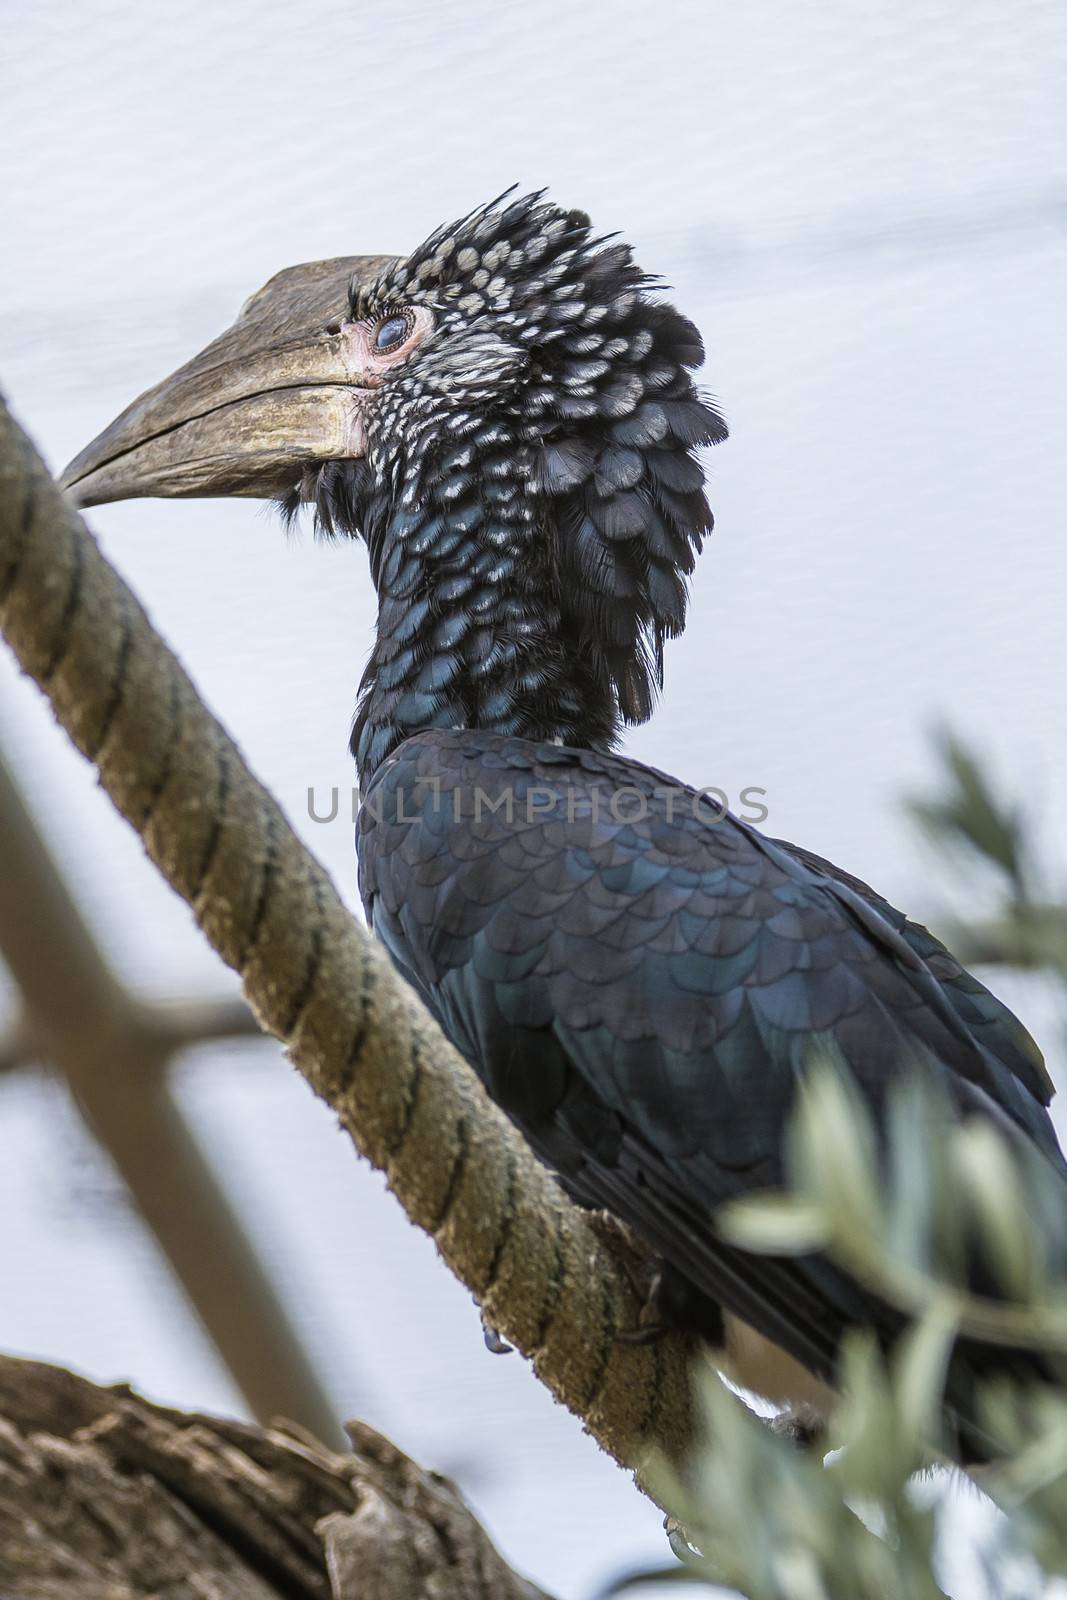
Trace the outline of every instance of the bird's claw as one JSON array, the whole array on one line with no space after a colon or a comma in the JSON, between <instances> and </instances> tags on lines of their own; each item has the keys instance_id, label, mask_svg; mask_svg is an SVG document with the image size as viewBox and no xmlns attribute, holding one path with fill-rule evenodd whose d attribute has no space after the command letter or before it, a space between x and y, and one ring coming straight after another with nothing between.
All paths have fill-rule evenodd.
<instances>
[{"instance_id":1,"label":"bird's claw","mask_svg":"<svg viewBox=\"0 0 1067 1600\"><path fill-rule=\"evenodd\" d=\"M685 1527L675 1518L669 1514L664 1517L663 1524L672 1552L680 1562L688 1566L703 1565L704 1559L703 1553L692 1541Z\"/></svg>"},{"instance_id":2,"label":"bird's claw","mask_svg":"<svg viewBox=\"0 0 1067 1600\"><path fill-rule=\"evenodd\" d=\"M821 1453L825 1454L826 1446L825 1442L826 1436L825 1424L815 1411L808 1407L786 1407L770 1420L771 1431L786 1439L798 1449L806 1452L821 1449Z\"/></svg>"},{"instance_id":3,"label":"bird's claw","mask_svg":"<svg viewBox=\"0 0 1067 1600\"><path fill-rule=\"evenodd\" d=\"M670 1331L670 1324L663 1318L660 1297L663 1281L663 1271L656 1268L646 1280L643 1287L632 1281L635 1291L641 1293L641 1304L636 1327L618 1331L615 1336L618 1343L634 1346L641 1346L655 1343Z\"/></svg>"},{"instance_id":4,"label":"bird's claw","mask_svg":"<svg viewBox=\"0 0 1067 1600\"><path fill-rule=\"evenodd\" d=\"M667 1324L661 1322L618 1331L615 1336L615 1341L620 1344L637 1347L654 1344L666 1335L670 1330Z\"/></svg>"},{"instance_id":5,"label":"bird's claw","mask_svg":"<svg viewBox=\"0 0 1067 1600\"><path fill-rule=\"evenodd\" d=\"M483 1323L483 1337L487 1350L494 1355L505 1355L512 1352L513 1347L506 1343L495 1329Z\"/></svg>"}]
</instances>

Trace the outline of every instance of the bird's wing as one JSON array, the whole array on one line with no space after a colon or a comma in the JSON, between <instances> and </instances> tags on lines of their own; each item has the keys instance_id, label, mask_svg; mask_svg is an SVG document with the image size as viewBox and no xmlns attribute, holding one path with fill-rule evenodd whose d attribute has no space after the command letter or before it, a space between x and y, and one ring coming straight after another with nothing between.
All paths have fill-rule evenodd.
<instances>
[{"instance_id":1,"label":"bird's wing","mask_svg":"<svg viewBox=\"0 0 1067 1600\"><path fill-rule=\"evenodd\" d=\"M829 878L866 901L880 918L900 933L936 979L960 1018L977 1039L1018 1079L1041 1106L1049 1106L1055 1090L1038 1045L1011 1011L975 978L927 928L907 918L867 884L810 851L782 840L774 843L817 874Z\"/></svg>"},{"instance_id":2,"label":"bird's wing","mask_svg":"<svg viewBox=\"0 0 1067 1600\"><path fill-rule=\"evenodd\" d=\"M1019 1024L955 966L936 942L855 882L815 859L764 838L667 777L619 758L476 732L435 731L414 736L384 765L366 798L359 834L361 889L376 931L494 1095L582 1200L607 1207L637 1228L696 1287L825 1377L832 1373L841 1328L859 1320L891 1331L899 1320L823 1258L776 1259L743 1255L719 1238L712 1218L724 1200L783 1182L783 1134L813 1042L823 1042L848 1064L878 1119L887 1088L907 1061L920 1057L937 1072L955 1104L1020 1128L1055 1161L1062 1162L1044 1105L1045 1089Z\"/></svg>"}]
</instances>

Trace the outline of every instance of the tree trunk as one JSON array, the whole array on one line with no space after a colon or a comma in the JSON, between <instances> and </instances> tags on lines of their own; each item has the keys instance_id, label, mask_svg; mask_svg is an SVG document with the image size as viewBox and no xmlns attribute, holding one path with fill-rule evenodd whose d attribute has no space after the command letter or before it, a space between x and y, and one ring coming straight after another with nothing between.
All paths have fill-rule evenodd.
<instances>
[{"instance_id":1,"label":"tree trunk","mask_svg":"<svg viewBox=\"0 0 1067 1600\"><path fill-rule=\"evenodd\" d=\"M542 1592L508 1568L450 1480L419 1467L367 1424L349 1424L352 1454L334 1453L301 1431L281 1423L268 1428L160 1407L123 1386L103 1388L60 1368L0 1355L0 1596L8 1600L421 1600L549 1600Z\"/></svg>"}]
</instances>

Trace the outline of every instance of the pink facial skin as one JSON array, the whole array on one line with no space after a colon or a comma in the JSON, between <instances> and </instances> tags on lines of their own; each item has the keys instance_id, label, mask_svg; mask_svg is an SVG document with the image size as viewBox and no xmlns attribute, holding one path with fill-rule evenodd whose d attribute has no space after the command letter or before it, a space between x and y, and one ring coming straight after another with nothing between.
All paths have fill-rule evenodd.
<instances>
[{"instance_id":1,"label":"pink facial skin","mask_svg":"<svg viewBox=\"0 0 1067 1600\"><path fill-rule=\"evenodd\" d=\"M360 456L367 452L365 409L369 392L379 387L392 369L402 364L434 329L433 314L423 306L404 306L394 308L372 318L342 322L334 335L339 345L338 351L352 386L350 412L346 422L347 455ZM402 342L385 351L376 348L375 339L379 328L385 323L401 316L408 322L408 335Z\"/></svg>"},{"instance_id":2,"label":"pink facial skin","mask_svg":"<svg viewBox=\"0 0 1067 1600\"><path fill-rule=\"evenodd\" d=\"M334 444L324 453L353 458L366 454L366 408L371 395L385 380L390 370L402 364L434 329L434 317L430 310L421 306L397 305L369 318L337 322L324 331L323 338L328 342L331 358L341 370L331 379L329 403L335 417ZM383 324L403 318L407 325L407 336L387 350L379 350L374 342Z\"/></svg>"},{"instance_id":3,"label":"pink facial skin","mask_svg":"<svg viewBox=\"0 0 1067 1600\"><path fill-rule=\"evenodd\" d=\"M434 329L433 312L422 306L401 306L370 319L342 322L339 331L342 337L343 358L350 371L353 385L369 389L379 387L391 369L403 363ZM409 327L408 336L403 342L386 351L376 350L374 342L378 329L386 322L401 316L407 320Z\"/></svg>"}]
</instances>

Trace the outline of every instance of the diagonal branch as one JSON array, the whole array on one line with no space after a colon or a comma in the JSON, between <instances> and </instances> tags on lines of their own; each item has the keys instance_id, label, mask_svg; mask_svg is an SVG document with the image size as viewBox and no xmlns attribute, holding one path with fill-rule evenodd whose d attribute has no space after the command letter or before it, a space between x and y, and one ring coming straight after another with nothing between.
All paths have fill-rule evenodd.
<instances>
[{"instance_id":1,"label":"diagonal branch","mask_svg":"<svg viewBox=\"0 0 1067 1600\"><path fill-rule=\"evenodd\" d=\"M259 1033L252 1015L236 1000L184 1009L148 1003L130 996L110 969L3 762L0 749L0 831L4 852L0 910L0 953L22 995L25 1045L62 1074L84 1119L109 1156L251 1410L264 1424L281 1414L312 1429L331 1445L342 1437L333 1410L278 1293L167 1082L166 1067L181 1036L176 1029L214 1020Z\"/></svg>"},{"instance_id":2,"label":"diagonal branch","mask_svg":"<svg viewBox=\"0 0 1067 1600\"><path fill-rule=\"evenodd\" d=\"M646 1346L619 1343L617 1331L635 1324L638 1308L622 1261L539 1164L366 932L342 905L331 880L295 835L272 796L257 781L126 584L106 561L81 519L62 499L29 441L0 402L0 625L23 670L37 681L74 744L96 767L100 782L224 961L238 972L261 1025L284 1042L296 1068L333 1108L361 1153L382 1170L409 1217L432 1236L450 1267L480 1300L487 1322L532 1360L538 1376L620 1463L638 1468L651 1447L678 1461L691 1432L686 1342L676 1335Z\"/></svg>"}]
</instances>

